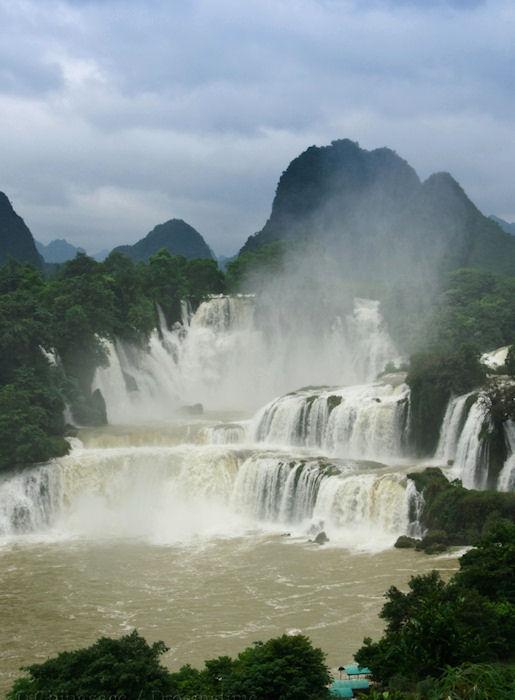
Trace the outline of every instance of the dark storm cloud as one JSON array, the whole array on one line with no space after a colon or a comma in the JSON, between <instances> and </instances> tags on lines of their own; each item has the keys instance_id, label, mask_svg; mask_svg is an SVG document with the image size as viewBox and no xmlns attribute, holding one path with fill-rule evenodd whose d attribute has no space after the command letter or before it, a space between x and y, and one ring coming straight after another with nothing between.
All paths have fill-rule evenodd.
<instances>
[{"instance_id":1,"label":"dark storm cloud","mask_svg":"<svg viewBox=\"0 0 515 700\"><path fill-rule=\"evenodd\" d=\"M0 0L0 24L4 29L0 51L0 145L2 166L0 188L6 190L35 232L43 238L63 235L91 249L136 239L160 221L175 215L186 219L203 232L216 252L234 252L247 236L262 226L268 214L277 178L291 159L311 143L323 144L335 138L349 137L369 148L389 144L412 163L424 178L433 170L451 170L483 210L514 219L515 144L513 140L515 32L515 6L508 0L484 2L381 0L357 1L333 0L194 0L177 2L121 0L73 1Z\"/></svg>"}]
</instances>

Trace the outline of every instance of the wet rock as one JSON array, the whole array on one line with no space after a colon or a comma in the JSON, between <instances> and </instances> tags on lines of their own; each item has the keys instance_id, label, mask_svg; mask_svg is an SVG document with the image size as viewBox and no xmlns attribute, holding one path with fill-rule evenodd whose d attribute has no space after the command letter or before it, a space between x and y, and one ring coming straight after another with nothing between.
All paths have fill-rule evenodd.
<instances>
[{"instance_id":1,"label":"wet rock","mask_svg":"<svg viewBox=\"0 0 515 700\"><path fill-rule=\"evenodd\" d=\"M322 531L314 538L313 542L319 545L322 545L330 541L329 540L329 539L325 532L326 531Z\"/></svg>"},{"instance_id":2,"label":"wet rock","mask_svg":"<svg viewBox=\"0 0 515 700\"><path fill-rule=\"evenodd\" d=\"M68 423L66 423L64 428L63 435L66 437L77 437L79 430L75 425Z\"/></svg>"},{"instance_id":3,"label":"wet rock","mask_svg":"<svg viewBox=\"0 0 515 700\"><path fill-rule=\"evenodd\" d=\"M434 543L424 549L425 554L431 555L438 554L445 552L448 548L446 544L440 543Z\"/></svg>"},{"instance_id":4,"label":"wet rock","mask_svg":"<svg viewBox=\"0 0 515 700\"><path fill-rule=\"evenodd\" d=\"M138 386L136 381L134 377L129 373L125 371L123 371L123 376L127 390L127 391L131 392L138 391Z\"/></svg>"},{"instance_id":5,"label":"wet rock","mask_svg":"<svg viewBox=\"0 0 515 700\"><path fill-rule=\"evenodd\" d=\"M394 545L395 548L402 548L400 549L409 548L415 548L420 541L414 538L408 536L402 535L397 540Z\"/></svg>"},{"instance_id":6,"label":"wet rock","mask_svg":"<svg viewBox=\"0 0 515 700\"><path fill-rule=\"evenodd\" d=\"M92 393L90 402L95 415L97 421L96 425L106 425L108 421L107 420L107 415L106 404L103 396L100 390L98 388Z\"/></svg>"},{"instance_id":7,"label":"wet rock","mask_svg":"<svg viewBox=\"0 0 515 700\"><path fill-rule=\"evenodd\" d=\"M79 395L71 405L73 419L78 422L79 425L98 426L106 425L108 421L105 401L103 396L99 389L96 389L91 395L87 396L83 395Z\"/></svg>"},{"instance_id":8,"label":"wet rock","mask_svg":"<svg viewBox=\"0 0 515 700\"><path fill-rule=\"evenodd\" d=\"M199 403L190 405L186 405L180 408L178 412L188 415L202 415L204 412L203 404Z\"/></svg>"},{"instance_id":9,"label":"wet rock","mask_svg":"<svg viewBox=\"0 0 515 700\"><path fill-rule=\"evenodd\" d=\"M436 554L448 550L449 538L447 534L444 530L430 530L422 540L418 542L416 548L423 551L428 554Z\"/></svg>"},{"instance_id":10,"label":"wet rock","mask_svg":"<svg viewBox=\"0 0 515 700\"><path fill-rule=\"evenodd\" d=\"M344 397L335 395L332 395L327 398L327 403L328 413L331 413L332 410L340 405Z\"/></svg>"}]
</instances>

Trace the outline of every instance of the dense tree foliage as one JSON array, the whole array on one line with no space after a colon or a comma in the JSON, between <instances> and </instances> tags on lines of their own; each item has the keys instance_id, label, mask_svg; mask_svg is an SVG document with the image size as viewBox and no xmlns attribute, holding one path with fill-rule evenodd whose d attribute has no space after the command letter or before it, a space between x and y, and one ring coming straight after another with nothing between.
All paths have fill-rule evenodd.
<instances>
[{"instance_id":1,"label":"dense tree foliage","mask_svg":"<svg viewBox=\"0 0 515 700\"><path fill-rule=\"evenodd\" d=\"M16 681L7 697L11 700L21 698L82 697L87 698L108 697L152 699L151 698L172 696L175 690L168 671L161 665L160 658L167 649L162 641L150 645L135 631L120 639L101 638L90 647L70 652L62 652L56 657L24 669L28 675Z\"/></svg>"},{"instance_id":2,"label":"dense tree foliage","mask_svg":"<svg viewBox=\"0 0 515 700\"><path fill-rule=\"evenodd\" d=\"M263 643L259 642L241 652L235 660L225 656L206 661L202 671L185 665L178 672L170 673L160 663L160 657L168 648L161 642L150 645L135 631L119 640L102 638L90 647L71 652L64 652L49 660L26 668L26 676L16 681L7 697L11 700L23 697L109 697L150 699L159 697L194 698L255 698L261 700L323 700L329 697L327 686L329 678L322 651L313 647L308 638L301 636L282 636Z\"/></svg>"},{"instance_id":3,"label":"dense tree foliage","mask_svg":"<svg viewBox=\"0 0 515 700\"><path fill-rule=\"evenodd\" d=\"M485 371L474 348L464 345L449 353L430 352L418 353L411 357L409 373L406 380L411 389L410 400L410 442L420 455L432 454L436 446L444 414L451 395L463 394L479 387L485 379Z\"/></svg>"},{"instance_id":4,"label":"dense tree foliage","mask_svg":"<svg viewBox=\"0 0 515 700\"><path fill-rule=\"evenodd\" d=\"M464 664L494 663L511 659L515 645L515 524L508 522L498 522L485 536L478 547L460 558L460 571L446 584L437 572L413 577L409 583L409 590L406 594L392 586L385 595L387 600L380 615L387 622L384 635L377 643L367 638L356 656L357 662L370 667L376 680L385 685L399 683L399 678L413 685L427 677L438 678L447 675L446 682L450 682L448 667L458 667Z\"/></svg>"},{"instance_id":5,"label":"dense tree foliage","mask_svg":"<svg viewBox=\"0 0 515 700\"><path fill-rule=\"evenodd\" d=\"M454 349L464 344L471 345L479 352L485 352L515 342L515 276L506 277L475 269L460 269L450 274L444 282L444 289L435 304L434 309L427 322L427 337L426 342L444 352Z\"/></svg>"},{"instance_id":6,"label":"dense tree foliage","mask_svg":"<svg viewBox=\"0 0 515 700\"><path fill-rule=\"evenodd\" d=\"M476 490L463 488L460 481L449 482L440 469L432 467L420 472L409 473L408 477L414 482L418 490L423 496L423 504L420 516L421 525L426 529L426 544L463 545L475 544L500 520L507 520L515 523L515 493L490 490Z\"/></svg>"},{"instance_id":7,"label":"dense tree foliage","mask_svg":"<svg viewBox=\"0 0 515 700\"><path fill-rule=\"evenodd\" d=\"M233 291L247 291L254 290L259 283L273 275L280 273L282 266L282 260L284 249L282 244L278 242L273 242L242 253L227 265L226 274L228 287Z\"/></svg>"},{"instance_id":8,"label":"dense tree foliage","mask_svg":"<svg viewBox=\"0 0 515 700\"><path fill-rule=\"evenodd\" d=\"M103 339L121 338L144 346L151 332L159 323L157 307L160 306L168 323L172 324L180 318L180 302L185 299L197 306L208 294L224 292L224 277L213 260L187 260L160 250L148 263L135 263L121 253L112 253L102 264L82 254L62 265L52 277L46 278L35 268L11 260L0 269L0 469L40 461L67 452L63 414L66 402L71 406L74 418L79 423L92 424L105 422L105 406L100 395L90 390L94 370L106 360Z\"/></svg>"}]
</instances>

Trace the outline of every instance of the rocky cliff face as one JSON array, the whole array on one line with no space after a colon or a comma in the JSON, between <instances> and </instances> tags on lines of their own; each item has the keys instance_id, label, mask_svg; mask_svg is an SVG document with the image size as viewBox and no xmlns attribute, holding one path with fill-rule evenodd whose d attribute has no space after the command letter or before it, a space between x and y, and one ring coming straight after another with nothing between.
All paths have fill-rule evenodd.
<instances>
[{"instance_id":1,"label":"rocky cliff face","mask_svg":"<svg viewBox=\"0 0 515 700\"><path fill-rule=\"evenodd\" d=\"M18 261L30 263L38 267L42 267L42 259L37 250L32 234L21 217L16 214L7 196L2 192L0 192L0 265L4 264L9 258L13 258Z\"/></svg>"}]
</instances>

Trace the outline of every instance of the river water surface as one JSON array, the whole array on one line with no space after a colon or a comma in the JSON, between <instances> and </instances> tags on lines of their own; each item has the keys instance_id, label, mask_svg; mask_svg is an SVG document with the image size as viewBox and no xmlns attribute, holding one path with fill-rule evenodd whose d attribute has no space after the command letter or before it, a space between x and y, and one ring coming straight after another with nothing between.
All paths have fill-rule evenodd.
<instances>
[{"instance_id":1,"label":"river water surface","mask_svg":"<svg viewBox=\"0 0 515 700\"><path fill-rule=\"evenodd\" d=\"M175 422L167 425L83 431L71 455L48 465L6 477L0 486L4 523L14 522L19 531L5 533L0 542L0 692L5 693L22 666L41 661L62 650L89 645L101 635L118 636L136 628L150 641L162 639L170 648L163 661L173 670L185 663L199 665L206 659L226 654L235 655L249 643L298 629L326 651L331 668L350 661L365 636L378 637L383 626L378 616L386 589L393 584L404 588L411 575L437 568L447 575L457 568L456 560L390 548L405 520L389 517L388 508L403 509L405 464L399 468L399 481L391 480L391 465L344 463L338 476L324 476L323 484L337 480L323 498L313 495L319 467L314 453L298 452L286 459L275 448L264 452L263 445L223 444L223 437L238 437L237 428L211 430L229 417ZM310 542L315 505L329 519L324 527L335 537L324 547ZM205 444L210 439L222 444Z\"/></svg>"}]
</instances>

